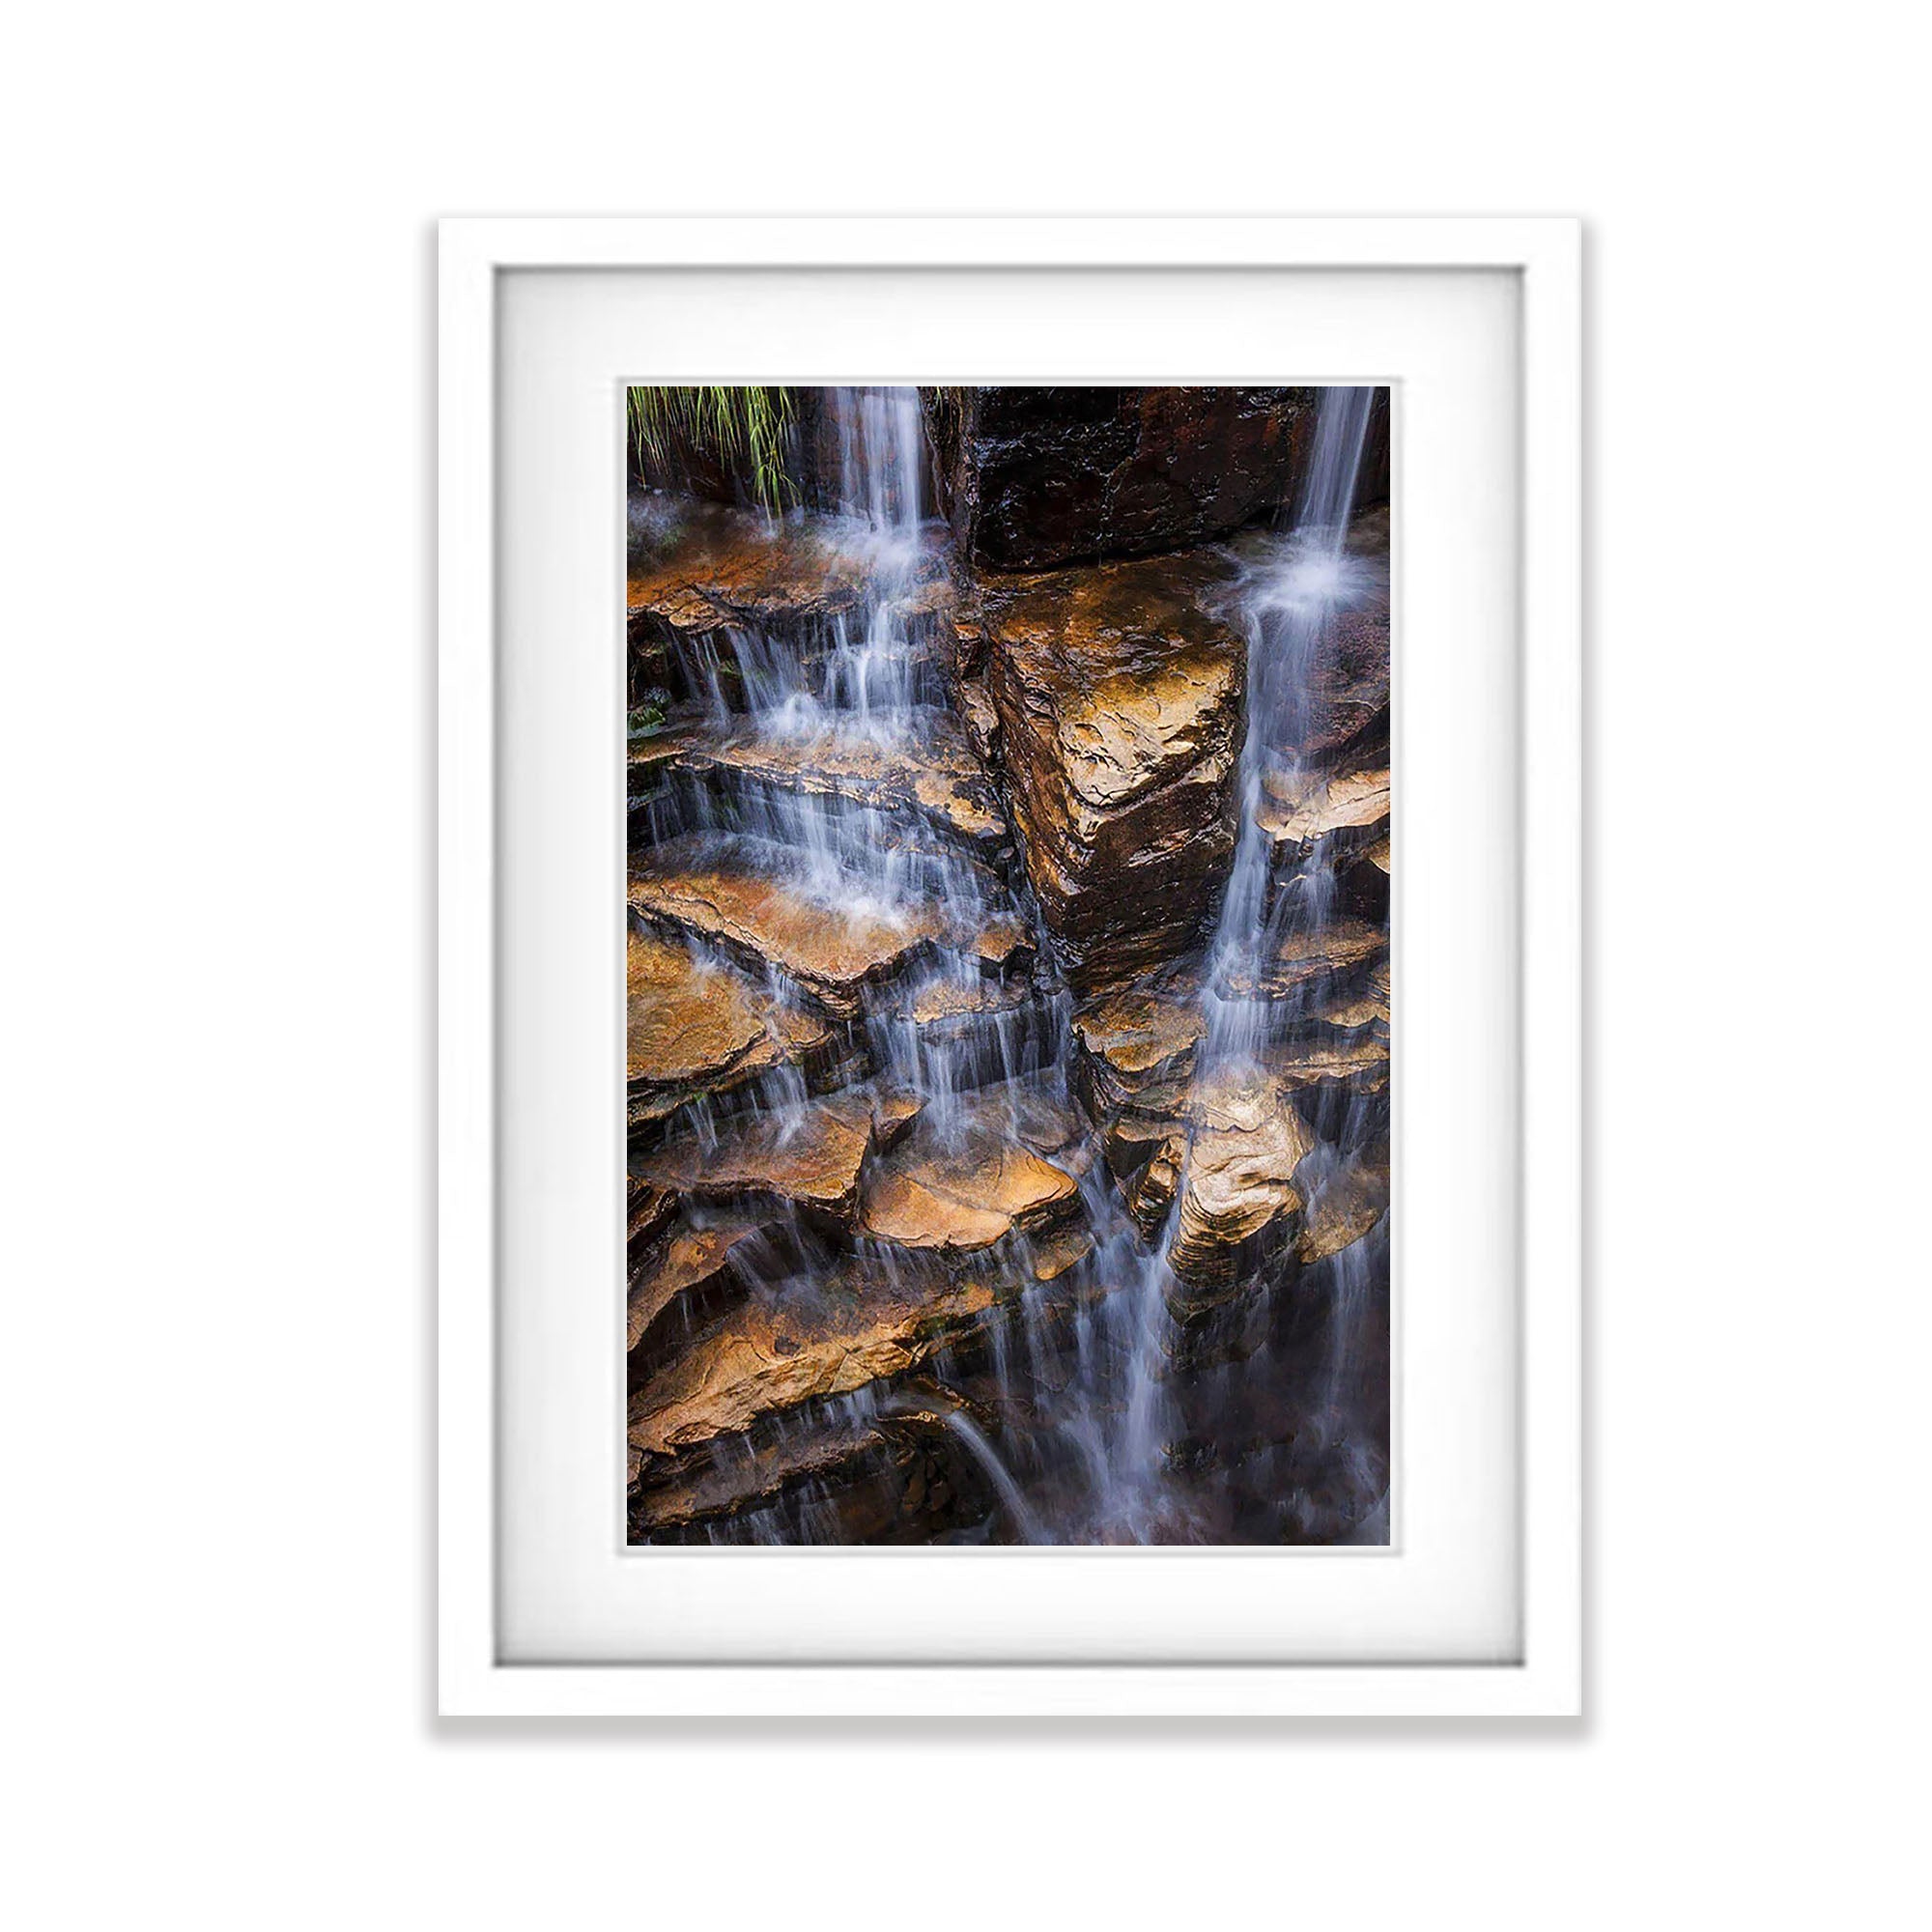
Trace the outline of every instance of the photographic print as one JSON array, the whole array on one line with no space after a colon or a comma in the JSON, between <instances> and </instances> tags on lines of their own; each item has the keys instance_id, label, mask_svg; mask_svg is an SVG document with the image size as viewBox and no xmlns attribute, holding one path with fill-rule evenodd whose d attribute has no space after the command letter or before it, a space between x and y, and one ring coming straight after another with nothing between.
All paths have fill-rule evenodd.
<instances>
[{"instance_id":1,"label":"photographic print","mask_svg":"<svg viewBox=\"0 0 1932 1932\"><path fill-rule=\"evenodd\" d=\"M1380 386L634 387L626 394L628 712L628 1540L638 1546L1380 1545L1390 1538L1390 392Z\"/></svg>"}]
</instances>

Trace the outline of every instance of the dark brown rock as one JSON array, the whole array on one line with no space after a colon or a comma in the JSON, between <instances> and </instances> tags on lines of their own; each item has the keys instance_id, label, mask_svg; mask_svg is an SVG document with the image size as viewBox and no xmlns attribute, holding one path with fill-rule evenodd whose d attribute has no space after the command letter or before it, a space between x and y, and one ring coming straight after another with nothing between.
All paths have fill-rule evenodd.
<instances>
[{"instance_id":1,"label":"dark brown rock","mask_svg":"<svg viewBox=\"0 0 1932 1932\"><path fill-rule=\"evenodd\" d=\"M1391 489L1391 392L1387 386L1378 387L1373 400L1358 472L1354 502L1358 512L1372 511L1389 504Z\"/></svg>"},{"instance_id":2,"label":"dark brown rock","mask_svg":"<svg viewBox=\"0 0 1932 1932\"><path fill-rule=\"evenodd\" d=\"M1183 549L1230 532L1291 498L1313 422L1315 392L1308 388L1001 386L927 391L927 409L942 498L961 551L977 564L1002 570L1036 569L1074 560Z\"/></svg>"},{"instance_id":3,"label":"dark brown rock","mask_svg":"<svg viewBox=\"0 0 1932 1932\"><path fill-rule=\"evenodd\" d=\"M1348 533L1347 598L1325 623L1297 690L1293 715L1271 749L1285 769L1311 773L1324 779L1335 773L1386 767L1390 722L1390 672L1389 519L1385 509L1357 518ZM1284 554L1279 538L1258 530L1230 545L1230 554L1264 574L1280 568Z\"/></svg>"},{"instance_id":4,"label":"dark brown rock","mask_svg":"<svg viewBox=\"0 0 1932 1932\"><path fill-rule=\"evenodd\" d=\"M636 1491L630 1511L631 1538L653 1537L696 1523L726 1518L768 1500L807 1481L835 1478L878 1457L886 1448L885 1438L867 1422L825 1423L796 1441L770 1444L752 1455L691 1459L690 1466L670 1465L656 1473L658 1481Z\"/></svg>"},{"instance_id":5,"label":"dark brown rock","mask_svg":"<svg viewBox=\"0 0 1932 1932\"><path fill-rule=\"evenodd\" d=\"M890 739L837 721L811 735L785 733L748 718L683 720L630 744L629 780L633 803L650 787L671 778L720 779L771 791L839 799L881 812L910 814L968 845L996 853L1009 835L991 782L965 728L951 711L922 706L901 738Z\"/></svg>"}]
</instances>

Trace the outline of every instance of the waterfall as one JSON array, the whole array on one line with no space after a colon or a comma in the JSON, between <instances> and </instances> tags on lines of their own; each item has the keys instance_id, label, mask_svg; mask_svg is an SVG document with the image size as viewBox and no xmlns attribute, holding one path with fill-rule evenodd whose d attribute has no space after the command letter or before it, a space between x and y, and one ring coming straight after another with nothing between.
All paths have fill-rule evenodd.
<instances>
[{"instance_id":1,"label":"waterfall","mask_svg":"<svg viewBox=\"0 0 1932 1932\"><path fill-rule=\"evenodd\" d=\"M1267 781L1297 778L1294 753L1312 701L1310 670L1332 623L1366 587L1345 546L1375 391L1364 386L1321 390L1308 468L1288 527L1250 569L1242 586L1241 612L1249 639L1246 732L1236 777L1237 829L1229 879L1209 943L1198 1003L1207 1028L1196 1051L1189 1102L1261 1084L1265 1051L1301 1017L1297 1001L1269 1001L1260 990L1264 969L1291 934L1320 934L1335 904L1332 856L1319 849L1314 863L1289 881L1277 881L1264 808ZM1130 1319L1125 1411L1112 1437L1101 1515L1112 1530L1138 1539L1178 1531L1160 1486L1166 1440L1168 1365L1179 1338L1168 1301L1173 1253L1189 1169L1184 1160L1165 1225L1135 1271L1123 1306Z\"/></svg>"},{"instance_id":2,"label":"waterfall","mask_svg":"<svg viewBox=\"0 0 1932 1932\"><path fill-rule=\"evenodd\" d=\"M1235 857L1212 940L1203 1007L1210 1027L1200 1065L1218 1067L1251 1059L1266 1041L1271 1023L1265 1003L1253 997L1257 964L1272 955L1291 927L1320 928L1332 908L1331 872L1320 865L1269 907L1271 842L1264 821L1264 785L1271 773L1293 780L1295 760L1285 749L1296 741L1310 702L1310 671L1315 653L1338 611L1362 591L1362 579L1344 550L1374 395L1370 388L1333 387L1321 391L1309 466L1290 527L1276 554L1254 571L1245 588L1243 616L1249 639L1247 731L1237 777L1238 823Z\"/></svg>"},{"instance_id":3,"label":"waterfall","mask_svg":"<svg viewBox=\"0 0 1932 1932\"><path fill-rule=\"evenodd\" d=\"M1039 1545L1051 1542L1020 1488L980 1427L961 1410L948 1409L941 1412L942 1423L963 1442L991 1482L1023 1544Z\"/></svg>"},{"instance_id":4,"label":"waterfall","mask_svg":"<svg viewBox=\"0 0 1932 1932\"><path fill-rule=\"evenodd\" d=\"M921 477L924 460L922 416L918 389L907 387L842 387L826 391L827 405L835 426L837 452L837 492L839 508L847 515L863 518L872 530L907 543L916 541L922 525Z\"/></svg>"},{"instance_id":5,"label":"waterfall","mask_svg":"<svg viewBox=\"0 0 1932 1932\"><path fill-rule=\"evenodd\" d=\"M750 865L808 895L836 920L907 922L937 906L950 928L966 935L983 924L991 910L988 877L943 838L917 838L861 797L868 781L881 787L948 723L936 704L945 681L917 595L938 567L931 535L922 522L923 429L916 388L828 389L822 403L832 428L830 463L811 480L818 494L835 499L838 518L823 538L835 548L827 563L856 576L860 595L812 633L733 626L727 654L706 646L682 667L687 685L703 696L702 736L713 777L672 781L639 814L654 846L702 838L727 863ZM960 1006L981 979L978 959L964 947L940 946L908 998L872 1005L866 1018L879 1065L925 1095L935 1120L952 1122L956 1100L989 1054L1013 1074L1040 1057L1009 1016L998 1015L961 1043L925 1041L914 1018L922 998L952 989ZM807 781L753 785L733 776L767 768L792 774L829 766L855 777L851 785L819 788Z\"/></svg>"},{"instance_id":6,"label":"waterfall","mask_svg":"<svg viewBox=\"0 0 1932 1932\"><path fill-rule=\"evenodd\" d=\"M1321 390L1291 511L1176 560L1212 621L1225 694L1208 801L1233 795L1232 841L1208 803L1198 895L1145 977L1198 1034L1190 1065L1146 1112L1158 1151L1141 1168L1121 1151L1119 1101L1096 1098L1087 1036L1098 985L1060 969L1010 804L1019 761L986 748L1015 715L1009 659L967 652L1001 573L960 570L929 495L920 391L875 385L823 389L808 407L802 508L781 518L694 503L682 541L708 545L717 603L663 638L662 724L633 728L633 880L690 888L672 907L633 896L637 948L670 946L707 987L750 986L745 1011L781 1013L794 1033L752 1039L762 1071L712 1091L665 1075L662 1108L632 1142L639 1163L674 1141L694 1151L678 1225L731 1239L735 1284L704 1289L652 1347L660 1364L742 1314L729 1371L798 1378L771 1416L719 1449L659 1456L699 1498L686 1518L705 1540L807 1541L839 1534L838 1457L869 1442L868 1483L903 1483L890 1533L1051 1543L1254 1538L1256 1509L1236 1518L1216 1498L1214 1455L1254 1435L1279 1463L1284 1509L1318 1519L1327 1453L1356 1455L1358 1391L1374 1384L1384 1250L1327 1248L1304 1273L1320 1318L1276 1325L1272 1294L1289 1268L1229 1280L1212 1316L1241 1329L1235 1349L1201 1360L1183 1242L1202 1121L1231 1094L1285 1096L1280 1056L1321 1025L1309 982L1269 980L1285 949L1317 943L1344 916L1342 868L1361 848L1315 837L1283 858L1282 802L1333 776L1338 736L1316 731L1336 627L1379 588L1374 568L1350 548L1350 524L1375 391ZM1305 1188L1350 1185L1349 1146L1382 1126L1345 1096L1324 1101L1318 1148L1295 1170ZM811 1131L830 1102L856 1112L860 1148L837 1196L815 1167ZM826 1335L889 1364L852 1394L840 1355L816 1379L782 1364ZM735 1142L753 1130L795 1162L778 1180L721 1179ZM875 1434L874 1424L915 1407L939 1426ZM1247 641L1245 716L1235 721L1242 631ZM1218 902L1208 895L1217 859L1229 868ZM905 1394L916 1374L947 1400ZM908 1335L896 1358L876 1338Z\"/></svg>"}]
</instances>

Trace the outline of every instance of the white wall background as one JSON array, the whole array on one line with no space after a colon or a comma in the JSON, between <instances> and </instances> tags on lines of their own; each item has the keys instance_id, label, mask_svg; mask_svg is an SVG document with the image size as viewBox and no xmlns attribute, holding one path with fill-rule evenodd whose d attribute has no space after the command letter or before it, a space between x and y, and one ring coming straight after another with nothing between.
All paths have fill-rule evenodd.
<instances>
[{"instance_id":1,"label":"white wall background","mask_svg":"<svg viewBox=\"0 0 1932 1932\"><path fill-rule=\"evenodd\" d=\"M1921 86L1903 10L1855 1L1813 14L1713 5L1189 8L1138 31L1093 8L249 7L39 8L13 22L5 77L5 683L0 767L7 874L4 1430L9 1891L22 1926L732 1925L800 1918L933 1924L1894 1924L1923 1912L1924 1590L1926 500ZM1580 213L1590 218L1593 332L1593 1714L1578 1729L838 1730L439 1729L427 1715L428 794L433 216L512 213Z\"/></svg>"}]
</instances>

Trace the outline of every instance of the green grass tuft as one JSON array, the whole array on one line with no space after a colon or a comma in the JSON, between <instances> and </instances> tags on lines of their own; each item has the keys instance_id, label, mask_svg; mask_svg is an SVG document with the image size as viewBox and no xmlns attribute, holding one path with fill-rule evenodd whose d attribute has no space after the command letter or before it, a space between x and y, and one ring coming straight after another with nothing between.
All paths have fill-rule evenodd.
<instances>
[{"instance_id":1,"label":"green grass tuft","mask_svg":"<svg viewBox=\"0 0 1932 1932\"><path fill-rule=\"evenodd\" d=\"M673 467L680 449L711 456L730 469L747 464L753 494L763 508L777 515L800 500L800 490L789 469L787 443L797 415L793 392L786 387L696 386L632 386L627 393L628 429L639 470L663 474Z\"/></svg>"}]
</instances>

